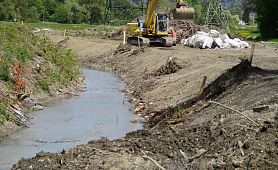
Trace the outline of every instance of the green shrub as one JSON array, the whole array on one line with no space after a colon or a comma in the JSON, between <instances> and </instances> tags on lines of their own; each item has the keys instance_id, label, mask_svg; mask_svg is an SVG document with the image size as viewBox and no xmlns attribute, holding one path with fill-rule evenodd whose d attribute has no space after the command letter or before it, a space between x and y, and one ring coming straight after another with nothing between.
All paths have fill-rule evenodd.
<instances>
[{"instance_id":1,"label":"green shrub","mask_svg":"<svg viewBox=\"0 0 278 170\"><path fill-rule=\"evenodd\" d=\"M12 79L10 70L9 66L9 62L5 59L2 64L1 62L0 65L0 80L9 81L13 80Z\"/></svg>"},{"instance_id":2,"label":"green shrub","mask_svg":"<svg viewBox=\"0 0 278 170\"><path fill-rule=\"evenodd\" d=\"M50 92L50 90L49 86L50 86L49 82L45 79L37 77L36 79L37 83L37 84L43 91Z\"/></svg>"},{"instance_id":3,"label":"green shrub","mask_svg":"<svg viewBox=\"0 0 278 170\"><path fill-rule=\"evenodd\" d=\"M12 119L11 115L7 112L7 107L4 103L0 101L0 125L1 125L6 121L8 121Z\"/></svg>"}]
</instances>

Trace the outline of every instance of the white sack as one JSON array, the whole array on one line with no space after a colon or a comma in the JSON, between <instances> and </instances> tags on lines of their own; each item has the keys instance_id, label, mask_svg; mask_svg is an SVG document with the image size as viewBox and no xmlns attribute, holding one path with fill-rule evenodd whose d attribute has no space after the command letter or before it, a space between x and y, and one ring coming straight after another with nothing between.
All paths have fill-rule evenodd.
<instances>
[{"instance_id":1,"label":"white sack","mask_svg":"<svg viewBox=\"0 0 278 170\"><path fill-rule=\"evenodd\" d=\"M186 42L186 45L190 47L194 47L193 42L195 43L194 40L195 42L196 35L192 35L194 36L188 38Z\"/></svg>"},{"instance_id":2,"label":"white sack","mask_svg":"<svg viewBox=\"0 0 278 170\"><path fill-rule=\"evenodd\" d=\"M202 47L206 38L207 36L208 38L208 34L204 32L197 32L195 39L195 41L193 41L193 47L199 48L203 48Z\"/></svg>"},{"instance_id":3,"label":"white sack","mask_svg":"<svg viewBox=\"0 0 278 170\"><path fill-rule=\"evenodd\" d=\"M248 43L244 41L241 41L240 44L240 48L249 48L250 47Z\"/></svg>"},{"instance_id":4,"label":"white sack","mask_svg":"<svg viewBox=\"0 0 278 170\"><path fill-rule=\"evenodd\" d=\"M214 38L214 41L217 46L217 47L222 48L223 48L223 40L222 42L221 38Z\"/></svg>"},{"instance_id":5,"label":"white sack","mask_svg":"<svg viewBox=\"0 0 278 170\"><path fill-rule=\"evenodd\" d=\"M238 38L234 38L233 40L239 42L240 44L241 40Z\"/></svg>"},{"instance_id":6,"label":"white sack","mask_svg":"<svg viewBox=\"0 0 278 170\"><path fill-rule=\"evenodd\" d=\"M211 37L207 36L207 38L206 36L202 47L203 49L207 48L211 49L212 47L212 46L214 39Z\"/></svg>"},{"instance_id":7,"label":"white sack","mask_svg":"<svg viewBox=\"0 0 278 170\"><path fill-rule=\"evenodd\" d=\"M221 35L220 34L217 30L210 30L209 35L210 37L217 38Z\"/></svg>"},{"instance_id":8,"label":"white sack","mask_svg":"<svg viewBox=\"0 0 278 170\"><path fill-rule=\"evenodd\" d=\"M230 49L231 47L232 46L228 43L223 43L223 48L226 49Z\"/></svg>"},{"instance_id":9,"label":"white sack","mask_svg":"<svg viewBox=\"0 0 278 170\"><path fill-rule=\"evenodd\" d=\"M233 39L230 39L226 42L230 44L231 48L240 48L240 42L238 42Z\"/></svg>"},{"instance_id":10,"label":"white sack","mask_svg":"<svg viewBox=\"0 0 278 170\"><path fill-rule=\"evenodd\" d=\"M220 34L220 39L221 39L223 43L227 40L230 39L228 35L226 34L222 34L221 36Z\"/></svg>"}]
</instances>

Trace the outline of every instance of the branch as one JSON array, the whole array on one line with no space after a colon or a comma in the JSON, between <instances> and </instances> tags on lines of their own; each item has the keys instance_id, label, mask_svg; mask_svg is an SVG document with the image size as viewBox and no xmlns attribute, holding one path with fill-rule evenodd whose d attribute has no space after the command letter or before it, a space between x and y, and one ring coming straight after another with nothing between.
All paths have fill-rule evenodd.
<instances>
[{"instance_id":1,"label":"branch","mask_svg":"<svg viewBox=\"0 0 278 170\"><path fill-rule=\"evenodd\" d=\"M141 157L148 159L152 162L159 168L162 170L167 170L165 168L160 165L157 161L150 157L146 155L147 154L143 151L140 151L145 155Z\"/></svg>"},{"instance_id":2,"label":"branch","mask_svg":"<svg viewBox=\"0 0 278 170\"><path fill-rule=\"evenodd\" d=\"M225 108L233 111L239 114L247 119L253 123L257 126L260 126L260 124L259 124L250 118L239 111L225 105L214 101L208 101L208 103L211 103L216 104Z\"/></svg>"}]
</instances>

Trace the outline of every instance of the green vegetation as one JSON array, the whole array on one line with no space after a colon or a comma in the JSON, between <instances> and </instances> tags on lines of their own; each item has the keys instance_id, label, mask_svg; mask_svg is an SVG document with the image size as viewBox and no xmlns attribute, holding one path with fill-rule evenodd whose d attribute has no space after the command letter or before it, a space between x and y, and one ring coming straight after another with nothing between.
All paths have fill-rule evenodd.
<instances>
[{"instance_id":1,"label":"green vegetation","mask_svg":"<svg viewBox=\"0 0 278 170\"><path fill-rule=\"evenodd\" d=\"M233 36L236 37L241 37L247 40L254 41L263 41L267 43L273 44L274 45L278 45L278 38L267 38L262 36L260 32L256 26L247 26L243 27L240 27L236 29L230 29L229 33Z\"/></svg>"},{"instance_id":2,"label":"green vegetation","mask_svg":"<svg viewBox=\"0 0 278 170\"><path fill-rule=\"evenodd\" d=\"M253 0L258 17L257 16L258 27L263 37L268 38L278 38L278 1L276 0Z\"/></svg>"},{"instance_id":3,"label":"green vegetation","mask_svg":"<svg viewBox=\"0 0 278 170\"><path fill-rule=\"evenodd\" d=\"M7 112L7 108L6 104L4 104L1 100L0 103L0 126L3 125L4 122L7 121L11 120L12 119L11 115Z\"/></svg>"},{"instance_id":4,"label":"green vegetation","mask_svg":"<svg viewBox=\"0 0 278 170\"><path fill-rule=\"evenodd\" d=\"M99 24L104 22L105 9L106 5L106 0L0 0L0 21L11 21L22 22L20 21L29 22L37 22L41 21L52 22L64 23L75 24L85 23L90 24ZM129 19L136 16L136 13L134 16L134 11L130 10L131 11L127 13L119 14L120 17L124 17ZM127 0L118 0L120 6L124 4L128 6L132 4L137 4Z\"/></svg>"},{"instance_id":5,"label":"green vegetation","mask_svg":"<svg viewBox=\"0 0 278 170\"><path fill-rule=\"evenodd\" d=\"M0 55L0 81L4 81L7 85L10 84L16 84L15 77L12 77L12 68L15 68L15 63L19 63L23 70L28 70L27 68L31 66L38 74L36 78L37 85L42 89L49 92L49 86L57 84L66 85L73 79L79 75L79 69L76 63L75 58L72 53L68 50L63 48L59 48L58 46L53 44L47 37L39 38L41 37L36 36L27 28L18 24L1 24L0 27Z\"/></svg>"}]
</instances>

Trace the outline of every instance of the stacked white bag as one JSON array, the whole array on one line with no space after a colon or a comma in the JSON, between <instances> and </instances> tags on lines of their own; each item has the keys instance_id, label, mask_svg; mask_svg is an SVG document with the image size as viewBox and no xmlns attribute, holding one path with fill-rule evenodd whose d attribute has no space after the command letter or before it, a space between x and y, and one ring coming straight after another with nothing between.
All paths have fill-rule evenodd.
<instances>
[{"instance_id":1,"label":"stacked white bag","mask_svg":"<svg viewBox=\"0 0 278 170\"><path fill-rule=\"evenodd\" d=\"M204 49L209 48L209 49L214 48L249 48L249 44L247 42L243 41L242 41L238 38L232 39L231 40L227 34L221 34L216 30L210 30L210 32L208 33L202 32L200 31L191 37L182 41L184 45L188 46L189 47L200 48Z\"/></svg>"}]
</instances>

